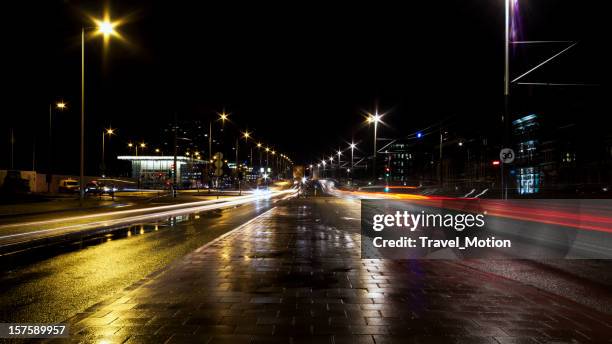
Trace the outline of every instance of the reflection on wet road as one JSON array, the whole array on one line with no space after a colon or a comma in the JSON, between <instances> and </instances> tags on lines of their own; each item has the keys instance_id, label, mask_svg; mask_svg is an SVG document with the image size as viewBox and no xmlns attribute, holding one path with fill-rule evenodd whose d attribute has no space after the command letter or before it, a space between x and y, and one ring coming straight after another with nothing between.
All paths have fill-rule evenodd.
<instances>
[{"instance_id":1,"label":"reflection on wet road","mask_svg":"<svg viewBox=\"0 0 612 344\"><path fill-rule=\"evenodd\" d=\"M112 233L58 246L46 247L11 256L0 258L0 266L3 272L0 278L0 317L3 322L57 322L132 284L153 272L162 268L167 264L268 209L274 201L268 199L245 204L235 208L198 213L171 218L165 221L135 225Z\"/></svg>"}]
</instances>

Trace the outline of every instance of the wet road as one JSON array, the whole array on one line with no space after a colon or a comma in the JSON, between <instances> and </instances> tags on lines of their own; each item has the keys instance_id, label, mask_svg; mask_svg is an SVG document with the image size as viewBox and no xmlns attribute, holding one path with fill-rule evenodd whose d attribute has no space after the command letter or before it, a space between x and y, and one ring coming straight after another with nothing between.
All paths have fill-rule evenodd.
<instances>
[{"instance_id":1,"label":"wet road","mask_svg":"<svg viewBox=\"0 0 612 344\"><path fill-rule=\"evenodd\" d=\"M51 322L62 321L114 295L120 295L121 291L198 248L224 233L263 213L274 205L282 206L283 202L272 204L273 200L262 200L230 209L202 212L153 223L144 223L79 242L50 247L32 252L2 258L0 264L3 272L0 278L0 317L3 322ZM609 290L612 283L611 264L607 261L536 261L518 260L496 261L474 259L466 261L429 261L422 263L434 272L440 270L452 278L461 279L476 272L500 276L519 286L530 286L556 297L558 301L570 300L606 313L612 313L612 294ZM319 197L316 201L298 209L304 209L297 223L299 233L334 233L332 237L319 238L321 246L329 240L350 236L359 236L361 211L360 200L331 197ZM284 212L275 212L270 221L282 221L288 215ZM258 254L248 258L253 259L264 257ZM337 244L333 244L334 249L343 249ZM284 231L282 225L277 231Z\"/></svg>"},{"instance_id":2,"label":"wet road","mask_svg":"<svg viewBox=\"0 0 612 344\"><path fill-rule=\"evenodd\" d=\"M185 256L169 268L138 285L102 301L69 319L71 340L86 343L367 343L609 343L612 316L575 303L562 295L548 293L517 278L506 278L449 260L394 260L360 259L359 201L330 198L308 198L283 202L226 236ZM553 273L540 268L540 279L556 282ZM492 260L483 263L497 265Z\"/></svg>"},{"instance_id":3,"label":"wet road","mask_svg":"<svg viewBox=\"0 0 612 344\"><path fill-rule=\"evenodd\" d=\"M172 261L201 246L205 243L234 228L269 208L277 200L263 199L228 209L203 212L171 218L165 221L138 224L106 234L92 237L85 240L46 247L0 258L1 275L0 280L0 319L4 322L54 322L61 321L143 278L149 274L162 268Z\"/></svg>"}]
</instances>

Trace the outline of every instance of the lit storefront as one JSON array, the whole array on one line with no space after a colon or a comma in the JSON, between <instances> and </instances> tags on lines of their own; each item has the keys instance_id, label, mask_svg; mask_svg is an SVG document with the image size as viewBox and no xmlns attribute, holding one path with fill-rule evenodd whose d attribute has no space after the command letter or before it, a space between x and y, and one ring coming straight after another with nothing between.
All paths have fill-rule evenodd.
<instances>
[{"instance_id":1,"label":"lit storefront","mask_svg":"<svg viewBox=\"0 0 612 344\"><path fill-rule=\"evenodd\" d=\"M140 187L145 188L161 188L170 186L174 178L173 174L174 166L174 156L118 156L118 160L131 161L131 177L138 180ZM179 187L187 188L196 186L196 183L201 184L206 161L182 156L177 156L176 160L177 162L176 170Z\"/></svg>"}]
</instances>

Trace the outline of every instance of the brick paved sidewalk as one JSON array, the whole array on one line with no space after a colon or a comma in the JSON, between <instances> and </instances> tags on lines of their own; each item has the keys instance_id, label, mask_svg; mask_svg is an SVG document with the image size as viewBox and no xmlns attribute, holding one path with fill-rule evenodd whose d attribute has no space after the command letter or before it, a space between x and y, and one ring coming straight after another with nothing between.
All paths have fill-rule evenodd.
<instances>
[{"instance_id":1,"label":"brick paved sidewalk","mask_svg":"<svg viewBox=\"0 0 612 344\"><path fill-rule=\"evenodd\" d=\"M322 220L320 215L329 205L320 200L295 200L280 205L209 245L199 249L155 276L150 277L119 296L101 303L69 320L73 336L70 342L143 343L417 343L529 343L612 342L612 319L608 316L521 284L444 261L393 261L360 259L360 239L357 228L342 228Z\"/></svg>"}]
</instances>

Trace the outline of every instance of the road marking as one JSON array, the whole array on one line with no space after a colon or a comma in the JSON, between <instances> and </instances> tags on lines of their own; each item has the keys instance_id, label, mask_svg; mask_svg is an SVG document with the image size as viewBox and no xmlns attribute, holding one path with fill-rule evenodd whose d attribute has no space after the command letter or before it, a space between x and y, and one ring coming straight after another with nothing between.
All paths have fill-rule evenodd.
<instances>
[{"instance_id":1,"label":"road marking","mask_svg":"<svg viewBox=\"0 0 612 344\"><path fill-rule=\"evenodd\" d=\"M246 222L235 228L227 232L207 243L201 247L195 250L194 252L200 252L219 241L233 233L244 228L257 220L267 214L276 209L276 205L270 209L262 213Z\"/></svg>"}]
</instances>

